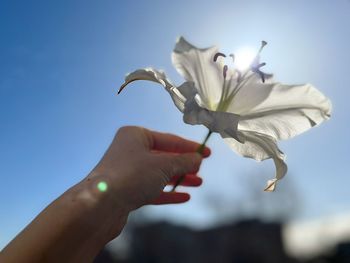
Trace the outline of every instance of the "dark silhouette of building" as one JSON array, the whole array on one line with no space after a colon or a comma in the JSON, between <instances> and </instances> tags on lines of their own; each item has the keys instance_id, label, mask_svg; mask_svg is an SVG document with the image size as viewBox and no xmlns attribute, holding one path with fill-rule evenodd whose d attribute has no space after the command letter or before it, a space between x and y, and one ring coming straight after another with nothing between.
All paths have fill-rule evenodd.
<instances>
[{"instance_id":1,"label":"dark silhouette of building","mask_svg":"<svg viewBox=\"0 0 350 263\"><path fill-rule=\"evenodd\" d=\"M302 261L289 257L284 250L282 235L282 224L278 223L267 223L257 220L247 220L206 230L198 231L185 227L172 224L165 222L134 226L130 230L131 238L128 256L122 260L114 258L106 249L101 252L93 263L198 263L306 263L350 263L350 242L339 244L331 254L320 255L314 258Z\"/></svg>"},{"instance_id":2,"label":"dark silhouette of building","mask_svg":"<svg viewBox=\"0 0 350 263\"><path fill-rule=\"evenodd\" d=\"M177 226L167 223L159 223L135 228L132 237L130 262L158 263L163 262L173 263L177 262L190 263L196 262L245 263L281 263L298 262L288 257L284 251L281 233L281 225L277 223L263 223L257 220L251 220L203 231L195 231L188 228Z\"/></svg>"}]
</instances>

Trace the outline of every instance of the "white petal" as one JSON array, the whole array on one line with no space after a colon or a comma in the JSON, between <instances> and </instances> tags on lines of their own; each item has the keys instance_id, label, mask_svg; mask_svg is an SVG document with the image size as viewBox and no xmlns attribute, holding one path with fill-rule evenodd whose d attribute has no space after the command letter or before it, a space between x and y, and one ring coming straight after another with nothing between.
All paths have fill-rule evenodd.
<instances>
[{"instance_id":1,"label":"white petal","mask_svg":"<svg viewBox=\"0 0 350 263\"><path fill-rule=\"evenodd\" d=\"M155 82L160 84L168 91L174 102L174 103L180 111L184 111L184 105L186 100L185 98L175 86L171 84L172 83L168 80L163 72L150 68L146 68L144 69L140 69L133 72L129 74L125 77L125 81L118 91L118 94L130 83L137 80L146 80Z\"/></svg>"},{"instance_id":2,"label":"white petal","mask_svg":"<svg viewBox=\"0 0 350 263\"><path fill-rule=\"evenodd\" d=\"M238 140L242 139L237 135L237 127L240 116L235 114L225 112L221 112L211 111L205 108L199 106L195 98L193 98L186 101L183 119L185 123L193 125L197 125L201 124L207 127L210 131L219 133L226 137L231 137Z\"/></svg>"},{"instance_id":3,"label":"white petal","mask_svg":"<svg viewBox=\"0 0 350 263\"><path fill-rule=\"evenodd\" d=\"M268 181L267 188L266 186L265 191L273 191L278 180L284 177L287 171L287 166L284 161L285 156L278 148L276 140L272 137L259 133L251 131L238 131L239 136L243 137L245 141L243 144L231 138L224 138L225 142L229 144L232 149L242 156L252 158L258 161L264 160L270 158L272 158L275 164L276 170L276 174L274 179Z\"/></svg>"},{"instance_id":4,"label":"white petal","mask_svg":"<svg viewBox=\"0 0 350 263\"><path fill-rule=\"evenodd\" d=\"M273 88L273 84L268 81L267 80L264 84L258 74L253 73L249 73L245 78L241 84L242 86L237 89L239 89L238 93L236 88L236 93L231 101L229 107L228 105L227 111L238 114L243 115L251 113L255 107L265 101L269 96ZM234 90L233 86L237 85L235 81L232 81L230 90Z\"/></svg>"},{"instance_id":5,"label":"white petal","mask_svg":"<svg viewBox=\"0 0 350 263\"><path fill-rule=\"evenodd\" d=\"M229 112L240 114L242 117L239 126L239 130L247 130L262 133L273 137L279 140L290 138L303 132L314 126L319 124L330 117L331 111L331 101L310 84L302 85L284 85L279 83L269 84L255 83L250 83L237 93L228 109Z\"/></svg>"},{"instance_id":6,"label":"white petal","mask_svg":"<svg viewBox=\"0 0 350 263\"><path fill-rule=\"evenodd\" d=\"M198 93L206 107L211 110L215 110L220 99L222 91L223 82L222 69L222 65L213 61L214 56L218 51L217 47L213 47L204 49L200 49L190 44L182 36L177 42L172 55L172 61L174 66L177 70L187 81L191 81L195 83L195 87L198 89Z\"/></svg>"}]
</instances>

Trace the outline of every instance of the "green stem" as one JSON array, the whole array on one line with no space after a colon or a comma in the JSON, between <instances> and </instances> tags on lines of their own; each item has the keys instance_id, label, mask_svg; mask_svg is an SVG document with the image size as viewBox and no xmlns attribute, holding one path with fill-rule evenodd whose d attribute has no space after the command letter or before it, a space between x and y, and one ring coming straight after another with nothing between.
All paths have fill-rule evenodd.
<instances>
[{"instance_id":1,"label":"green stem","mask_svg":"<svg viewBox=\"0 0 350 263\"><path fill-rule=\"evenodd\" d=\"M203 152L205 148L206 144L212 133L212 131L208 130L208 132L206 136L201 145L197 148L196 152L202 155L203 155ZM177 186L184 180L185 176L186 175L182 175L176 182L173 187L171 191L172 192L174 192Z\"/></svg>"}]
</instances>

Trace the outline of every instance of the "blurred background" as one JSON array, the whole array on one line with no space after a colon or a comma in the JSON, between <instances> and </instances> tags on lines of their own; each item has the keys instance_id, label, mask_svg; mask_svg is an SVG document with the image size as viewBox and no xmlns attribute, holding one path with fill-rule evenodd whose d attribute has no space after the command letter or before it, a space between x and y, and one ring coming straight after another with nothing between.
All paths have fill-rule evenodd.
<instances>
[{"instance_id":1,"label":"blurred background","mask_svg":"<svg viewBox=\"0 0 350 263\"><path fill-rule=\"evenodd\" d=\"M161 86L146 82L136 82L118 97L116 92L123 81L125 74L139 68L150 66L164 70L177 85L183 81L172 66L170 56L177 37L182 35L200 48L217 44L225 54L247 47L257 49L262 39L269 42L261 57L267 64L264 71L274 73L276 80L288 84L311 83L333 101L333 116L329 121L289 141L280 142L280 148L288 155L289 172L274 193L262 193L266 180L272 177L275 169L271 160L260 163L239 157L216 135L211 137L208 144L212 150L212 155L202 166L200 173L205 181L201 188L187 190L193 195L189 203L178 205L144 207L132 214L123 234L107 246L95 262L350 262L350 219L349 166L350 128L348 115L350 92L348 83L350 54L350 0L278 1L266 0L232 1L116 1L109 0L101 1L35 1L0 0L0 250L19 233L41 210L67 189L85 177L101 157L119 127L126 125L137 125L160 131L174 133L200 142L206 134L205 127L184 125L181 114Z\"/></svg>"}]
</instances>

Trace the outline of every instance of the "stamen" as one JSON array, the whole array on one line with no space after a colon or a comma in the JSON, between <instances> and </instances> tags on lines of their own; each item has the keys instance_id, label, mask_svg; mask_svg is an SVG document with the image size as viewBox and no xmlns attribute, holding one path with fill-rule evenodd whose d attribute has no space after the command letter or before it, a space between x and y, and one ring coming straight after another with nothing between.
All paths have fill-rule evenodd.
<instances>
[{"instance_id":1,"label":"stamen","mask_svg":"<svg viewBox=\"0 0 350 263\"><path fill-rule=\"evenodd\" d=\"M242 74L241 71L237 70L236 69L237 75L237 81L238 83L241 82L242 78Z\"/></svg>"},{"instance_id":2,"label":"stamen","mask_svg":"<svg viewBox=\"0 0 350 263\"><path fill-rule=\"evenodd\" d=\"M252 72L259 74L259 76L261 77L263 84L265 81L265 74L259 69L262 67L266 65L266 63L264 62L262 63L261 63L257 65L252 66L251 69Z\"/></svg>"},{"instance_id":3,"label":"stamen","mask_svg":"<svg viewBox=\"0 0 350 263\"><path fill-rule=\"evenodd\" d=\"M226 79L228 67L227 65L224 65L223 70L223 75L224 79Z\"/></svg>"},{"instance_id":4,"label":"stamen","mask_svg":"<svg viewBox=\"0 0 350 263\"><path fill-rule=\"evenodd\" d=\"M222 57L226 57L226 55L222 53L219 52L215 54L213 60L215 62L216 62L219 56Z\"/></svg>"},{"instance_id":5,"label":"stamen","mask_svg":"<svg viewBox=\"0 0 350 263\"><path fill-rule=\"evenodd\" d=\"M235 59L235 55L233 54L228 55L232 58L232 62L234 63Z\"/></svg>"},{"instance_id":6,"label":"stamen","mask_svg":"<svg viewBox=\"0 0 350 263\"><path fill-rule=\"evenodd\" d=\"M263 83L265 83L265 76L263 72L259 71L258 74L259 74L261 78Z\"/></svg>"},{"instance_id":7,"label":"stamen","mask_svg":"<svg viewBox=\"0 0 350 263\"><path fill-rule=\"evenodd\" d=\"M263 40L262 42L261 40L261 46L258 52L259 55L263 49L267 44L267 42Z\"/></svg>"},{"instance_id":8,"label":"stamen","mask_svg":"<svg viewBox=\"0 0 350 263\"><path fill-rule=\"evenodd\" d=\"M268 44L267 43L266 41L262 41L261 44L261 46L259 50L255 60L251 66L251 71L259 75L263 83L265 83L265 73L264 73L259 69L262 67L266 65L266 63L265 62L258 64L257 64L259 59L259 55L264 47Z\"/></svg>"}]
</instances>

